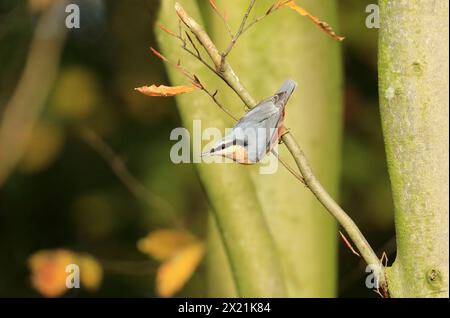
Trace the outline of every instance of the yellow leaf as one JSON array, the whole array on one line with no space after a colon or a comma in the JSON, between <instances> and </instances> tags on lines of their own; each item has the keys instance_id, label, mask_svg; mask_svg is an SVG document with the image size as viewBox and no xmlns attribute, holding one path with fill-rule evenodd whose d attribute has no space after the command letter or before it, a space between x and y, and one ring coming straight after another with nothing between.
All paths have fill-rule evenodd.
<instances>
[{"instance_id":1,"label":"yellow leaf","mask_svg":"<svg viewBox=\"0 0 450 318\"><path fill-rule=\"evenodd\" d=\"M194 236L187 232L183 231L168 229L160 229L150 233L144 238L138 241L137 246L139 250L143 253L147 254L158 260L162 261L167 259L171 257L175 254L180 250L196 241L197 240Z\"/></svg>"},{"instance_id":2,"label":"yellow leaf","mask_svg":"<svg viewBox=\"0 0 450 318\"><path fill-rule=\"evenodd\" d=\"M136 88L134 89L136 90L143 94L150 96L173 96L184 93L188 93L198 89L197 87L193 86L166 86L162 85L158 86L153 85L149 86L144 86Z\"/></svg>"},{"instance_id":3,"label":"yellow leaf","mask_svg":"<svg viewBox=\"0 0 450 318\"><path fill-rule=\"evenodd\" d=\"M57 158L62 148L64 140L64 135L62 129L57 126L40 122L42 123L37 123L33 129L31 136L20 162L19 167L20 171L26 173L33 173L46 168Z\"/></svg>"},{"instance_id":4,"label":"yellow leaf","mask_svg":"<svg viewBox=\"0 0 450 318\"><path fill-rule=\"evenodd\" d=\"M66 284L66 279L67 275L66 268L69 264L75 263L76 259L76 255L72 251L61 249L57 250L42 250L35 253L28 259L28 265L31 271L31 281L34 288L45 297L56 297L62 295L67 291Z\"/></svg>"},{"instance_id":5,"label":"yellow leaf","mask_svg":"<svg viewBox=\"0 0 450 318\"><path fill-rule=\"evenodd\" d=\"M55 86L55 91L51 103L59 116L72 120L82 120L90 117L102 102L101 90L95 73L94 73L89 69L79 66L73 66L63 69Z\"/></svg>"},{"instance_id":6,"label":"yellow leaf","mask_svg":"<svg viewBox=\"0 0 450 318\"><path fill-rule=\"evenodd\" d=\"M103 275L103 270L101 266L97 260L92 256L88 254L80 254L77 259L77 262L80 268L80 274L81 286L89 290L93 291L97 289L100 285L102 281Z\"/></svg>"},{"instance_id":7,"label":"yellow leaf","mask_svg":"<svg viewBox=\"0 0 450 318\"><path fill-rule=\"evenodd\" d=\"M294 0L291 0L278 5L284 5L294 10L300 14L300 15L308 17L314 23L322 30L329 35L335 39L339 41L341 41L345 39L345 37L339 36L335 33L329 24L323 21L322 21L317 17L312 15L307 11L303 8L296 4Z\"/></svg>"},{"instance_id":8,"label":"yellow leaf","mask_svg":"<svg viewBox=\"0 0 450 318\"><path fill-rule=\"evenodd\" d=\"M181 289L192 275L203 257L205 250L204 244L200 242L196 242L184 248L171 258L162 264L157 271L156 286L156 291L159 296L164 297L170 297Z\"/></svg>"}]
</instances>

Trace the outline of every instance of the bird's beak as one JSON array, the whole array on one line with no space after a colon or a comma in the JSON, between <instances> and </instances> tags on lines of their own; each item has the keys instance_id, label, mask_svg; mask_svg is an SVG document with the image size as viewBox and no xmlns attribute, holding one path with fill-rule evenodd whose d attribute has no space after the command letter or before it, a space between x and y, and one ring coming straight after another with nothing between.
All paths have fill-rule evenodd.
<instances>
[{"instance_id":1,"label":"bird's beak","mask_svg":"<svg viewBox=\"0 0 450 318\"><path fill-rule=\"evenodd\" d=\"M202 153L201 152L200 157L204 157L211 156L212 155L211 151L207 151Z\"/></svg>"}]
</instances>

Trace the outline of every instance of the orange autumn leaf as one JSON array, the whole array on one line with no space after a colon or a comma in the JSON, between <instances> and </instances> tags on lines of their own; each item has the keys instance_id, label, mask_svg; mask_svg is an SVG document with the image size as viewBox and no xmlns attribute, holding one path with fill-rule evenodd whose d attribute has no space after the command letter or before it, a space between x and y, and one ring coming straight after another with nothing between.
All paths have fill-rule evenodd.
<instances>
[{"instance_id":1,"label":"orange autumn leaf","mask_svg":"<svg viewBox=\"0 0 450 318\"><path fill-rule=\"evenodd\" d=\"M159 24L159 28L163 31L173 36L178 37L176 34L162 24ZM153 52L154 49L151 48Z\"/></svg>"},{"instance_id":2,"label":"orange autumn leaf","mask_svg":"<svg viewBox=\"0 0 450 318\"><path fill-rule=\"evenodd\" d=\"M34 288L41 294L46 297L57 297L62 295L67 292L67 279L70 278L71 270L68 271L68 265L75 264L79 267L81 286L89 290L94 290L98 288L102 280L103 274L102 268L98 261L93 257L87 254L78 254L70 250L62 249L56 249L54 250L41 250L36 252L29 257L28 263L31 273L31 281Z\"/></svg>"},{"instance_id":3,"label":"orange autumn leaf","mask_svg":"<svg viewBox=\"0 0 450 318\"><path fill-rule=\"evenodd\" d=\"M217 6L214 0L209 0L209 3L213 10L218 14L220 14Z\"/></svg>"},{"instance_id":4,"label":"orange autumn leaf","mask_svg":"<svg viewBox=\"0 0 450 318\"><path fill-rule=\"evenodd\" d=\"M200 242L196 242L184 248L168 260L161 265L157 272L156 285L156 291L159 296L164 297L171 297L182 288L191 276L199 264L204 254L205 250L204 244Z\"/></svg>"},{"instance_id":5,"label":"orange autumn leaf","mask_svg":"<svg viewBox=\"0 0 450 318\"><path fill-rule=\"evenodd\" d=\"M294 10L300 14L300 15L308 17L312 22L316 24L319 28L329 35L335 39L339 41L343 41L346 37L339 36L335 33L329 24L323 21L322 21L317 17L311 14L303 8L300 6L296 4L294 0L291 0L286 2L279 2L278 6L286 6Z\"/></svg>"},{"instance_id":6,"label":"orange autumn leaf","mask_svg":"<svg viewBox=\"0 0 450 318\"><path fill-rule=\"evenodd\" d=\"M197 239L191 234L185 231L176 230L168 229L160 229L149 233L145 238L139 240L137 244L138 250L160 261L163 261L171 257L184 248L188 246L197 241Z\"/></svg>"},{"instance_id":7,"label":"orange autumn leaf","mask_svg":"<svg viewBox=\"0 0 450 318\"><path fill-rule=\"evenodd\" d=\"M212 8L218 16L222 18L226 23L228 19L227 15L227 12L224 10L223 14L220 13L219 8L218 8L216 3L215 0L209 0L209 3Z\"/></svg>"},{"instance_id":8,"label":"orange autumn leaf","mask_svg":"<svg viewBox=\"0 0 450 318\"><path fill-rule=\"evenodd\" d=\"M152 47L150 47L150 49L152 52L154 54L162 60L164 61L168 61L168 59L163 55L162 54Z\"/></svg>"},{"instance_id":9,"label":"orange autumn leaf","mask_svg":"<svg viewBox=\"0 0 450 318\"><path fill-rule=\"evenodd\" d=\"M161 85L159 86L153 85L149 86L144 86L136 88L134 89L136 90L143 94L150 96L162 96L166 97L169 96L173 96L184 93L188 93L194 91L198 89L198 87L194 86L167 86Z\"/></svg>"},{"instance_id":10,"label":"orange autumn leaf","mask_svg":"<svg viewBox=\"0 0 450 318\"><path fill-rule=\"evenodd\" d=\"M76 256L72 251L61 249L58 250L44 250L36 252L29 258L28 263L31 273L31 281L34 288L45 297L56 297L62 295L67 291L66 284L67 273L66 270L66 266L75 262Z\"/></svg>"},{"instance_id":11,"label":"orange autumn leaf","mask_svg":"<svg viewBox=\"0 0 450 318\"><path fill-rule=\"evenodd\" d=\"M94 291L98 289L102 281L103 277L103 270L100 264L97 259L92 256L88 254L79 254L77 257L77 262L80 268L80 276L81 286L87 290Z\"/></svg>"}]
</instances>

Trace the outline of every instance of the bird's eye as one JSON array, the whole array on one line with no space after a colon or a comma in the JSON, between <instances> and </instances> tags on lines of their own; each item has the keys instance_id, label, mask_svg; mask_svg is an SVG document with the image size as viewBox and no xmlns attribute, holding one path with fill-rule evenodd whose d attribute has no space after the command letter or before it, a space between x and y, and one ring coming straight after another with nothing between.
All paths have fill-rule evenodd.
<instances>
[{"instance_id":1,"label":"bird's eye","mask_svg":"<svg viewBox=\"0 0 450 318\"><path fill-rule=\"evenodd\" d=\"M214 148L209 151L212 153L215 151Z\"/></svg>"},{"instance_id":2,"label":"bird's eye","mask_svg":"<svg viewBox=\"0 0 450 318\"><path fill-rule=\"evenodd\" d=\"M222 150L225 149L225 144L222 144L221 147Z\"/></svg>"}]
</instances>

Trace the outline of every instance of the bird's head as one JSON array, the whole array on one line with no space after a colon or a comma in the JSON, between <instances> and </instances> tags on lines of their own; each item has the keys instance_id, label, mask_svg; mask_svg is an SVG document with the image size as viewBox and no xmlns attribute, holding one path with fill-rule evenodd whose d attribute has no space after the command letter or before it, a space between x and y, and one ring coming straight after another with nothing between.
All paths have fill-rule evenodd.
<instances>
[{"instance_id":1,"label":"bird's head","mask_svg":"<svg viewBox=\"0 0 450 318\"><path fill-rule=\"evenodd\" d=\"M235 161L239 163L248 164L250 163L247 149L247 145L246 140L242 141L236 138L232 138L234 139L222 140L219 142L212 148L208 151L202 153L201 155L202 157L211 156L221 156L226 157Z\"/></svg>"}]
</instances>

